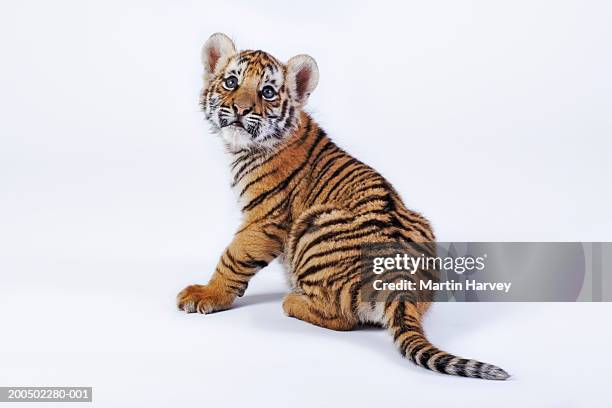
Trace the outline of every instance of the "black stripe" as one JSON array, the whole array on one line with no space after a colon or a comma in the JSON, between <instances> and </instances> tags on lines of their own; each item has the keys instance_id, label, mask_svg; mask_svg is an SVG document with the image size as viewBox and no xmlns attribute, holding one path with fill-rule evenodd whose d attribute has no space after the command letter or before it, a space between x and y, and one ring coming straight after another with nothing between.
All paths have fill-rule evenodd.
<instances>
[{"instance_id":1,"label":"black stripe","mask_svg":"<svg viewBox=\"0 0 612 408\"><path fill-rule=\"evenodd\" d=\"M370 168L366 167L357 171L348 178L344 184L334 194L330 194L329 199L332 200L339 196L343 196L344 192L349 188L354 187L361 184L362 180L368 178L372 176Z\"/></svg>"},{"instance_id":2,"label":"black stripe","mask_svg":"<svg viewBox=\"0 0 612 408\"><path fill-rule=\"evenodd\" d=\"M313 175L314 184L312 186L309 194L305 202L309 204L313 202L313 195L318 189L319 184L323 184L323 188L325 185L325 181L323 176L328 170L331 167L336 163L336 161L346 156L346 153L345 153L339 149L335 152L330 154L326 157L327 159L322 166L322 167L317 173ZM315 170L316 165L313 165L313 170Z\"/></svg>"},{"instance_id":3,"label":"black stripe","mask_svg":"<svg viewBox=\"0 0 612 408\"><path fill-rule=\"evenodd\" d=\"M415 346L411 348L411 344L407 347L412 349L409 350L409 356L416 364L420 364L419 363L416 358L417 354L422 350L426 348L432 346L423 338L420 340L423 341L419 344L416 344Z\"/></svg>"},{"instance_id":4,"label":"black stripe","mask_svg":"<svg viewBox=\"0 0 612 408\"><path fill-rule=\"evenodd\" d=\"M404 356L409 357L408 349L412 343L413 343L417 341L423 341L423 337L421 333L415 332L412 334L403 339L400 345L400 350ZM403 334L407 331L402 331Z\"/></svg>"},{"instance_id":5,"label":"black stripe","mask_svg":"<svg viewBox=\"0 0 612 408\"><path fill-rule=\"evenodd\" d=\"M471 360L464 359L460 359L455 365L456 369L455 371L456 375L461 376L468 377L468 375L466 371L466 367L467 363Z\"/></svg>"},{"instance_id":6,"label":"black stripe","mask_svg":"<svg viewBox=\"0 0 612 408\"><path fill-rule=\"evenodd\" d=\"M473 369L474 374L472 376L476 377L481 378L482 374L481 369L482 371L482 368L485 364L482 362L478 361L474 364Z\"/></svg>"},{"instance_id":7,"label":"black stripe","mask_svg":"<svg viewBox=\"0 0 612 408\"><path fill-rule=\"evenodd\" d=\"M330 199L334 191L342 186L350 186L356 174L360 174L363 169L363 165L360 161L355 160L357 168L352 170L352 174L348 178L344 177L339 180L330 188L325 196L321 201L326 202ZM366 166L365 172L370 171Z\"/></svg>"},{"instance_id":8,"label":"black stripe","mask_svg":"<svg viewBox=\"0 0 612 408\"><path fill-rule=\"evenodd\" d=\"M226 262L224 258L222 257L220 260L221 264L232 273L236 273L236 272L232 266Z\"/></svg>"},{"instance_id":9,"label":"black stripe","mask_svg":"<svg viewBox=\"0 0 612 408\"><path fill-rule=\"evenodd\" d=\"M349 288L351 304L351 306L350 310L354 312L357 310L357 304L359 296L361 286L360 286L358 281L352 284Z\"/></svg>"},{"instance_id":10,"label":"black stripe","mask_svg":"<svg viewBox=\"0 0 612 408\"><path fill-rule=\"evenodd\" d=\"M262 230L263 234L268 238L276 243L281 247L283 246L283 239L281 239L281 237L273 233L266 231L267 230Z\"/></svg>"},{"instance_id":11,"label":"black stripe","mask_svg":"<svg viewBox=\"0 0 612 408\"><path fill-rule=\"evenodd\" d=\"M316 259L337 253L338 252L348 252L361 249L361 244L356 244L358 245L340 246L336 247L313 254L301 261L297 268L299 268L303 266ZM351 257L355 257L355 255L351 255Z\"/></svg>"},{"instance_id":12,"label":"black stripe","mask_svg":"<svg viewBox=\"0 0 612 408\"><path fill-rule=\"evenodd\" d=\"M454 357L454 356L450 354L446 354L438 358L434 364L435 369L439 372L444 373L446 373L446 369L448 365L448 364Z\"/></svg>"},{"instance_id":13,"label":"black stripe","mask_svg":"<svg viewBox=\"0 0 612 408\"><path fill-rule=\"evenodd\" d=\"M352 196L357 196L362 193L367 192L371 194L375 194L373 193L375 192L370 190L380 189L384 191L385 193L387 190L384 184L379 182L373 182L375 183L369 185L365 185L352 192ZM350 208L352 209L354 206L354 204L351 204Z\"/></svg>"},{"instance_id":14,"label":"black stripe","mask_svg":"<svg viewBox=\"0 0 612 408\"><path fill-rule=\"evenodd\" d=\"M292 105L289 110L289 112L285 121L285 126L284 124L283 130L286 130L290 125L291 127L291 123L294 117L295 111L295 107Z\"/></svg>"},{"instance_id":15,"label":"black stripe","mask_svg":"<svg viewBox=\"0 0 612 408\"><path fill-rule=\"evenodd\" d=\"M400 211L396 211L395 214L396 214L403 220L409 223L410 226L413 227L412 230L416 229L418 231L424 236L430 239L433 237L429 228L424 227L427 225L415 221L408 217Z\"/></svg>"},{"instance_id":16,"label":"black stripe","mask_svg":"<svg viewBox=\"0 0 612 408\"><path fill-rule=\"evenodd\" d=\"M280 117L279 118L278 122L279 122L285 119L285 116L287 112L288 102L288 101L289 100L285 99L282 104Z\"/></svg>"},{"instance_id":17,"label":"black stripe","mask_svg":"<svg viewBox=\"0 0 612 408\"><path fill-rule=\"evenodd\" d=\"M219 275L223 276L224 279L235 284L242 285L247 284L248 280L246 281L239 280L228 276L221 270L219 270L218 273Z\"/></svg>"},{"instance_id":18,"label":"black stripe","mask_svg":"<svg viewBox=\"0 0 612 408\"><path fill-rule=\"evenodd\" d=\"M352 221L354 218L354 216L344 216L338 218L323 222L323 223L317 225L318 228L323 228L345 223L348 221ZM335 209L331 209L333 210L327 212L337 211L339 211Z\"/></svg>"},{"instance_id":19,"label":"black stripe","mask_svg":"<svg viewBox=\"0 0 612 408\"><path fill-rule=\"evenodd\" d=\"M253 180L246 184L239 194L239 197L242 197L247 190L248 188L262 180L264 178L278 171L277 170L276 168L273 169L259 176Z\"/></svg>"},{"instance_id":20,"label":"black stripe","mask_svg":"<svg viewBox=\"0 0 612 408\"><path fill-rule=\"evenodd\" d=\"M259 165L264 163L257 164L257 160L261 159L261 155L257 154L254 154L249 161L243 164L235 174L233 184L232 182L232 187L236 185L241 181L243 177ZM253 162L256 164L252 166Z\"/></svg>"},{"instance_id":21,"label":"black stripe","mask_svg":"<svg viewBox=\"0 0 612 408\"><path fill-rule=\"evenodd\" d=\"M302 280L308 276L329 268L332 267L341 265L343 261L336 261L336 260L312 266L311 266L299 272L298 277L301 281Z\"/></svg>"},{"instance_id":22,"label":"black stripe","mask_svg":"<svg viewBox=\"0 0 612 408\"><path fill-rule=\"evenodd\" d=\"M427 364L432 356L439 352L440 350L430 345L430 349L426 350L427 351L422 352L419 358L419 363L421 366L428 367Z\"/></svg>"},{"instance_id":23,"label":"black stripe","mask_svg":"<svg viewBox=\"0 0 612 408\"><path fill-rule=\"evenodd\" d=\"M354 278L359 278L361 273L362 264L356 261L355 264L346 269L341 273L337 273L325 280L326 285L330 286L340 281L345 280L350 280ZM360 287L362 287L361 282L360 280Z\"/></svg>"},{"instance_id":24,"label":"black stripe","mask_svg":"<svg viewBox=\"0 0 612 408\"><path fill-rule=\"evenodd\" d=\"M284 180L279 183L273 188L262 193L258 196L245 205L242 209L243 212L251 210L256 207L267 199L272 197L279 193L288 187L291 182L296 175L302 170L303 163L293 170Z\"/></svg>"},{"instance_id":25,"label":"black stripe","mask_svg":"<svg viewBox=\"0 0 612 408\"><path fill-rule=\"evenodd\" d=\"M268 265L268 264L269 263L264 260L258 260L250 258L248 261L237 260L237 262L241 267L253 269L262 268Z\"/></svg>"},{"instance_id":26,"label":"black stripe","mask_svg":"<svg viewBox=\"0 0 612 408\"><path fill-rule=\"evenodd\" d=\"M370 203L376 201L383 201L386 203L389 198L387 194L383 195L375 195L367 196L351 204L351 210L354 210L367 203ZM387 214L386 210L384 213Z\"/></svg>"},{"instance_id":27,"label":"black stripe","mask_svg":"<svg viewBox=\"0 0 612 408\"><path fill-rule=\"evenodd\" d=\"M349 156L346 161L346 162L339 166L330 176L326 178L324 183L320 183L322 184L312 198L312 202L314 203L325 188L330 182L340 175L340 173L350 166L359 162L355 159ZM319 180L323 180L324 174L319 175ZM338 183L343 182L341 178Z\"/></svg>"}]
</instances>

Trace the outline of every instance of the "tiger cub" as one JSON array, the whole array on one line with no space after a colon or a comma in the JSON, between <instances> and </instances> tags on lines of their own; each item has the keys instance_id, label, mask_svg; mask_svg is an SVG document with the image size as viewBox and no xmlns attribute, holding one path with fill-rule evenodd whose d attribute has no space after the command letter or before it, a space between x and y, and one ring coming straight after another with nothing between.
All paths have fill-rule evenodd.
<instances>
[{"instance_id":1,"label":"tiger cub","mask_svg":"<svg viewBox=\"0 0 612 408\"><path fill-rule=\"evenodd\" d=\"M338 147L303 109L318 80L318 66L311 56L298 55L283 63L267 53L259 50L238 51L230 38L218 32L211 36L203 46L204 85L201 97L201 106L214 132L220 135L231 157L232 186L237 192L243 216L242 224L222 256L208 285L189 285L177 295L178 308L189 313L196 312L205 314L229 308L237 296L242 296L255 273L279 256L283 256L292 287L282 306L287 315L328 329L350 330L361 324L378 324L389 329L402 354L419 365L437 372L462 376L499 380L507 379L509 375L499 367L474 360L460 358L436 348L425 337L421 321L430 303L389 299L384 302L360 302L360 246L367 243L430 242L435 240L430 223L418 213L408 210L393 187L379 174Z\"/></svg>"}]
</instances>

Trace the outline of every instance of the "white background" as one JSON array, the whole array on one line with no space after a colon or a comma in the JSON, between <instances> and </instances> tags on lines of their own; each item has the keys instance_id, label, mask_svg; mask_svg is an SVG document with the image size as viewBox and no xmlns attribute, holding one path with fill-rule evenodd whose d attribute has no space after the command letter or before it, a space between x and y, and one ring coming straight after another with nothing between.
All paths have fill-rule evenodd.
<instances>
[{"instance_id":1,"label":"white background","mask_svg":"<svg viewBox=\"0 0 612 408\"><path fill-rule=\"evenodd\" d=\"M514 375L509 382L488 382L433 374L401 359L386 332L370 329L346 333L330 332L283 316L280 304L286 289L278 264L261 271L234 310L207 316L183 314L175 310L174 297L187 283L205 283L240 219L229 185L227 162L220 141L210 135L197 103L200 84L199 48L210 34L220 30L233 37L239 48L261 48L284 60L303 52L317 58L321 79L308 108L338 144L388 177L411 208L423 212L432 222L441 241L611 241L612 6L606 1L559 1L301 2L209 1L12 1L0 7L0 385L94 386L94 406L350 406L421 405L517 406L522 401L545 407L610 406L611 304L436 304L425 324L432 341L448 351L498 364Z\"/></svg>"}]
</instances>

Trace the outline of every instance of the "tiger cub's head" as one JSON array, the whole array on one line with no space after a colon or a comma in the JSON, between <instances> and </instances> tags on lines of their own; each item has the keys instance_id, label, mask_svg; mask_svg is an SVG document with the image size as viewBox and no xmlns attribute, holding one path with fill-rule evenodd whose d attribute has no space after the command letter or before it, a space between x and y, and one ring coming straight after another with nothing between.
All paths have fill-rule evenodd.
<instances>
[{"instance_id":1,"label":"tiger cub's head","mask_svg":"<svg viewBox=\"0 0 612 408\"><path fill-rule=\"evenodd\" d=\"M200 101L205 114L213 129L221 135L230 150L237 150L247 148L272 148L294 131L298 125L300 114L310 94L316 87L318 80L318 68L313 58L306 55L298 55L283 63L272 56L262 51L247 50L238 52L232 40L224 34L215 33L203 45L202 60L204 67L204 85Z\"/></svg>"}]
</instances>

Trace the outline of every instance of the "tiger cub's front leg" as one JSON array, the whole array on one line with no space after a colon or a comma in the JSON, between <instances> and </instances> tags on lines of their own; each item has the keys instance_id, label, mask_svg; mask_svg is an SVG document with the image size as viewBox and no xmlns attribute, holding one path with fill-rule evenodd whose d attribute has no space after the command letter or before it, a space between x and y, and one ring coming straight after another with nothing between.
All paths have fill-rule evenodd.
<instances>
[{"instance_id":1,"label":"tiger cub's front leg","mask_svg":"<svg viewBox=\"0 0 612 408\"><path fill-rule=\"evenodd\" d=\"M214 273L207 285L191 285L182 290L177 297L177 307L189 313L197 312L204 314L229 308L237 296L242 296L248 285L249 280L255 275L257 271L264 267L282 252L283 233L278 231L271 232L266 226L258 225L249 225L240 229L221 257Z\"/></svg>"}]
</instances>

